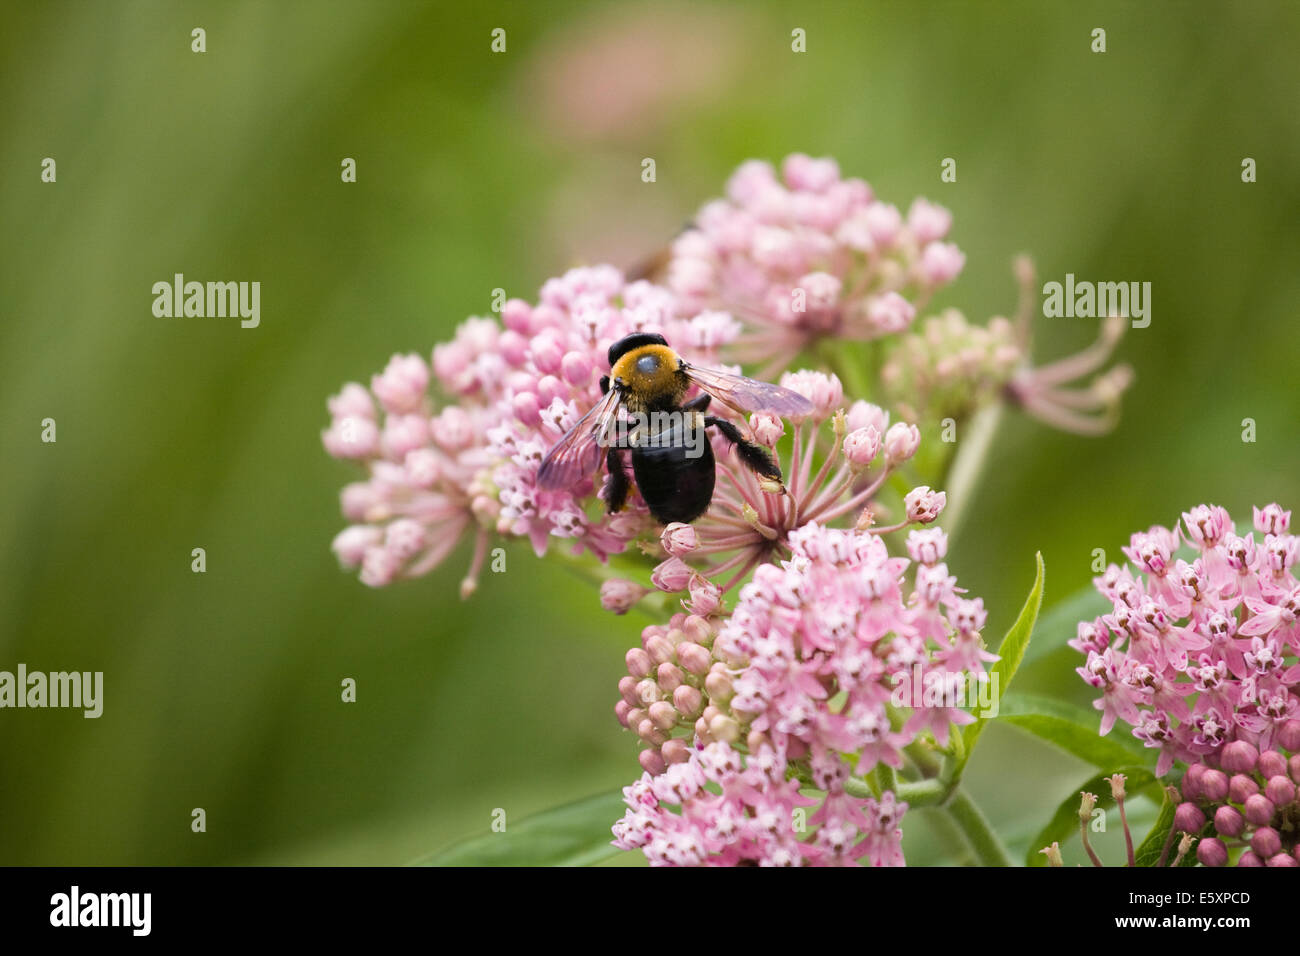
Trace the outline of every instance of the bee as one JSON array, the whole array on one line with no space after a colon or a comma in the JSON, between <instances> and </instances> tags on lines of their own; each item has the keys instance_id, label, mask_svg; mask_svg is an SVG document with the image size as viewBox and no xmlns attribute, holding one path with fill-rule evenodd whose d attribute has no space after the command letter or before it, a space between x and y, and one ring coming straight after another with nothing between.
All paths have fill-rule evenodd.
<instances>
[{"instance_id":1,"label":"bee","mask_svg":"<svg viewBox=\"0 0 1300 956\"><path fill-rule=\"evenodd\" d=\"M616 341L608 350L610 373L599 380L603 398L575 424L545 456L537 474L539 488L561 489L598 470L603 455L609 478L602 496L610 514L622 510L631 489L623 455L630 457L633 478L652 516L661 523L693 522L709 508L715 485L715 459L705 429L716 428L736 449L739 460L759 477L765 491L784 493L780 467L765 448L747 439L731 421L706 414L712 399L740 413L761 412L796 418L813 412L810 401L789 389L685 362L672 350L661 334L635 333ZM693 384L702 391L696 398L683 401Z\"/></svg>"}]
</instances>

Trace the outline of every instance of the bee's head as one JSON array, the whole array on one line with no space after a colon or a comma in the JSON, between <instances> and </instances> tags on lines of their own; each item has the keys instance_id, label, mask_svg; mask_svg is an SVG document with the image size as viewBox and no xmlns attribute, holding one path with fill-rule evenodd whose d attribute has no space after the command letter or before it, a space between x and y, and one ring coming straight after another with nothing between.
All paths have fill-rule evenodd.
<instances>
[{"instance_id":1,"label":"bee's head","mask_svg":"<svg viewBox=\"0 0 1300 956\"><path fill-rule=\"evenodd\" d=\"M661 335L650 333L638 333L625 337L612 345L609 352L611 366L610 379L620 389L629 408L634 411L650 408L672 408L679 402L687 387L680 360Z\"/></svg>"},{"instance_id":2,"label":"bee's head","mask_svg":"<svg viewBox=\"0 0 1300 956\"><path fill-rule=\"evenodd\" d=\"M613 343L608 350L608 359L611 370L620 359L632 350L647 345L654 345L667 346L666 340L662 335L655 333L632 333Z\"/></svg>"}]
</instances>

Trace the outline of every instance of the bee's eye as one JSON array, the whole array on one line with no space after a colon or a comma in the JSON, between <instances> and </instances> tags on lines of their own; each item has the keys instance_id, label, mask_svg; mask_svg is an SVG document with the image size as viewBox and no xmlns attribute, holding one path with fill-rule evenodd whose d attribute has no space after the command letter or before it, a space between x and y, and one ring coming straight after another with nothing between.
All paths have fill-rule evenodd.
<instances>
[{"instance_id":1,"label":"bee's eye","mask_svg":"<svg viewBox=\"0 0 1300 956\"><path fill-rule=\"evenodd\" d=\"M660 367L660 361L657 355L650 354L638 358L636 362L636 368L639 373L650 375L658 371Z\"/></svg>"}]
</instances>

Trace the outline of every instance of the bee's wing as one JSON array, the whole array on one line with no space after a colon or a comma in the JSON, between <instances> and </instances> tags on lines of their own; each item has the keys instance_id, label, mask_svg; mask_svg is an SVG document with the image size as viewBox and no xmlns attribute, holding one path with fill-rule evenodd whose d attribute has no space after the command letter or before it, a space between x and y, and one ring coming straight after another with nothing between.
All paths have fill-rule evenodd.
<instances>
[{"instance_id":1,"label":"bee's wing","mask_svg":"<svg viewBox=\"0 0 1300 956\"><path fill-rule=\"evenodd\" d=\"M681 369L689 379L714 398L740 412L766 412L785 417L803 417L813 412L813 405L803 396L787 388L713 369L707 369L684 362Z\"/></svg>"},{"instance_id":2,"label":"bee's wing","mask_svg":"<svg viewBox=\"0 0 1300 956\"><path fill-rule=\"evenodd\" d=\"M565 488L595 472L600 464L602 452L602 437L618 406L618 394L612 387L602 399L579 420L556 444L545 456L537 473L537 483L539 487L552 490Z\"/></svg>"}]
</instances>

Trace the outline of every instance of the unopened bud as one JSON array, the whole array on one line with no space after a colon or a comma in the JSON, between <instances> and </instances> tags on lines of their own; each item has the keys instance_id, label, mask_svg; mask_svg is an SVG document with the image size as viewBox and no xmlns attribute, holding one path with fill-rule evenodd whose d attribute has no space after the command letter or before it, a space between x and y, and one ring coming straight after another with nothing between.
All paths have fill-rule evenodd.
<instances>
[{"instance_id":1,"label":"unopened bud","mask_svg":"<svg viewBox=\"0 0 1300 956\"><path fill-rule=\"evenodd\" d=\"M638 756L639 762L643 769L653 776L657 776L663 773L666 769L666 762L658 750L650 749L643 749Z\"/></svg>"},{"instance_id":2,"label":"unopened bud","mask_svg":"<svg viewBox=\"0 0 1300 956\"><path fill-rule=\"evenodd\" d=\"M1259 785L1253 778L1244 774L1238 773L1231 778L1228 795L1232 803L1245 803L1248 798L1259 793Z\"/></svg>"},{"instance_id":3,"label":"unopened bud","mask_svg":"<svg viewBox=\"0 0 1300 956\"><path fill-rule=\"evenodd\" d=\"M1233 807L1224 805L1218 808L1215 813L1214 822L1215 828L1218 833L1229 837L1239 837L1244 830L1246 822L1242 814Z\"/></svg>"},{"instance_id":4,"label":"unopened bud","mask_svg":"<svg viewBox=\"0 0 1300 956\"><path fill-rule=\"evenodd\" d=\"M1260 826L1255 832L1251 840L1251 847L1262 859L1266 860L1280 852L1281 848L1281 839L1277 830L1268 826Z\"/></svg>"},{"instance_id":5,"label":"unopened bud","mask_svg":"<svg viewBox=\"0 0 1300 956\"><path fill-rule=\"evenodd\" d=\"M845 455L852 467L856 469L865 468L875 459L881 447L881 437L875 428L869 425L850 432L843 440L843 448Z\"/></svg>"},{"instance_id":6,"label":"unopened bud","mask_svg":"<svg viewBox=\"0 0 1300 956\"><path fill-rule=\"evenodd\" d=\"M1175 830L1186 833L1198 833L1206 822L1205 814L1194 803L1184 802L1175 809L1174 826Z\"/></svg>"},{"instance_id":7,"label":"unopened bud","mask_svg":"<svg viewBox=\"0 0 1300 956\"><path fill-rule=\"evenodd\" d=\"M619 615L624 614L648 593L649 589L630 581L622 579L611 579L603 582L600 591L600 600L602 608Z\"/></svg>"},{"instance_id":8,"label":"unopened bud","mask_svg":"<svg viewBox=\"0 0 1300 956\"><path fill-rule=\"evenodd\" d=\"M669 765L688 761L690 756L690 749L687 743L679 738L674 738L665 742L660 749L661 754L665 762Z\"/></svg>"},{"instance_id":9,"label":"unopened bud","mask_svg":"<svg viewBox=\"0 0 1300 956\"><path fill-rule=\"evenodd\" d=\"M626 653L625 660L629 675L636 678L647 677L652 671L654 664L649 653L644 648L632 648Z\"/></svg>"},{"instance_id":10,"label":"unopened bud","mask_svg":"<svg viewBox=\"0 0 1300 956\"><path fill-rule=\"evenodd\" d=\"M1286 806L1295 802L1297 793L1295 785L1284 775L1276 775L1269 779L1265 788L1265 796L1277 806Z\"/></svg>"},{"instance_id":11,"label":"unopened bud","mask_svg":"<svg viewBox=\"0 0 1300 956\"><path fill-rule=\"evenodd\" d=\"M920 432L915 425L902 422L897 422L888 429L885 435L883 443L887 464L893 466L909 459L915 454L920 442Z\"/></svg>"},{"instance_id":12,"label":"unopened bud","mask_svg":"<svg viewBox=\"0 0 1300 956\"><path fill-rule=\"evenodd\" d=\"M1244 803L1244 812L1247 820L1257 826L1266 826L1272 821L1276 811L1275 805L1265 796L1257 793L1248 797Z\"/></svg>"},{"instance_id":13,"label":"unopened bud","mask_svg":"<svg viewBox=\"0 0 1300 956\"><path fill-rule=\"evenodd\" d=\"M684 682L684 676L679 668L671 662L664 662L659 665L656 672L657 682L661 690L666 693L671 693Z\"/></svg>"},{"instance_id":14,"label":"unopened bud","mask_svg":"<svg viewBox=\"0 0 1300 956\"><path fill-rule=\"evenodd\" d=\"M688 672L698 677L702 677L707 673L712 661L710 652L700 645L690 641L684 641L677 645L675 650L678 663Z\"/></svg>"},{"instance_id":15,"label":"unopened bud","mask_svg":"<svg viewBox=\"0 0 1300 956\"><path fill-rule=\"evenodd\" d=\"M1258 760L1259 754L1255 747L1245 741L1238 740L1227 743L1222 752L1220 762L1224 770L1230 773L1248 773L1254 770Z\"/></svg>"},{"instance_id":16,"label":"unopened bud","mask_svg":"<svg viewBox=\"0 0 1300 956\"><path fill-rule=\"evenodd\" d=\"M1220 802L1229 795L1230 785L1228 776L1218 769L1208 769L1201 775L1199 788L1201 796L1212 802Z\"/></svg>"},{"instance_id":17,"label":"unopened bud","mask_svg":"<svg viewBox=\"0 0 1300 956\"><path fill-rule=\"evenodd\" d=\"M679 522L672 522L665 527L660 537L661 544L669 555L680 558L696 550L698 546L698 539L696 531L693 526Z\"/></svg>"},{"instance_id":18,"label":"unopened bud","mask_svg":"<svg viewBox=\"0 0 1300 956\"><path fill-rule=\"evenodd\" d=\"M673 705L685 718L695 718L700 714L703 704L703 696L698 689L689 685L684 684L673 690Z\"/></svg>"},{"instance_id":19,"label":"unopened bud","mask_svg":"<svg viewBox=\"0 0 1300 956\"><path fill-rule=\"evenodd\" d=\"M1226 865L1228 858L1227 846L1217 838L1212 837L1201 840L1197 847L1197 858L1202 865L1209 867L1220 867Z\"/></svg>"}]
</instances>

